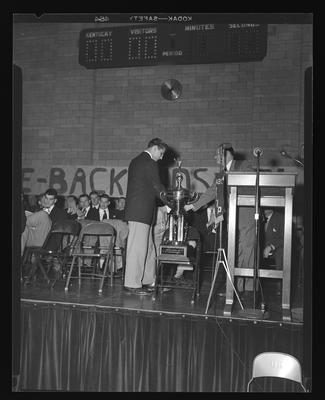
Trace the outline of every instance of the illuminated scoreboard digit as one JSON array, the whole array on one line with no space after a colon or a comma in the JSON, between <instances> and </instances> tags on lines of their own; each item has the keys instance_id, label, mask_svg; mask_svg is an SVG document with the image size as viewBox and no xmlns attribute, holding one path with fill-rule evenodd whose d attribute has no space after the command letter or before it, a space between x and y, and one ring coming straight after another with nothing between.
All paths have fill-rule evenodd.
<instances>
[{"instance_id":1,"label":"illuminated scoreboard digit","mask_svg":"<svg viewBox=\"0 0 325 400\"><path fill-rule=\"evenodd\" d=\"M228 62L260 61L266 56L267 44L267 24L217 24L211 23L198 25L188 24L155 24L144 26L126 26L98 29L86 29L80 32L79 49L79 63L88 69L145 66L167 64L198 64Z\"/></svg>"},{"instance_id":2,"label":"illuminated scoreboard digit","mask_svg":"<svg viewBox=\"0 0 325 400\"><path fill-rule=\"evenodd\" d=\"M129 28L128 33L128 61L132 62L135 61L156 61L158 53L158 38L157 34L158 28L156 27L147 27L143 28Z\"/></svg>"}]
</instances>

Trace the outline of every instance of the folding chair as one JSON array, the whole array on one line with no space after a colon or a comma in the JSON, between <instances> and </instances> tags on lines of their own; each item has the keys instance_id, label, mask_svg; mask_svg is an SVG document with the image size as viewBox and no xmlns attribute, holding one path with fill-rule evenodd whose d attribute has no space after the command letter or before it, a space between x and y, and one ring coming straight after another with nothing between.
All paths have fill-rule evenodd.
<instances>
[{"instance_id":1,"label":"folding chair","mask_svg":"<svg viewBox=\"0 0 325 400\"><path fill-rule=\"evenodd\" d=\"M39 267L47 283L51 283L48 274L53 262L57 261L60 267L60 272L64 274L66 266L71 255L73 249L77 241L81 227L81 226L77 221L69 220L64 220L58 222L53 225L42 247L26 247L23 258L23 264L24 268L29 262L32 266L27 278L29 280L35 276ZM54 281L51 285L53 288L58 278L58 273L57 273ZM49 264L46 272L44 266L45 263Z\"/></svg>"},{"instance_id":2,"label":"folding chair","mask_svg":"<svg viewBox=\"0 0 325 400\"><path fill-rule=\"evenodd\" d=\"M113 251L115 240L115 232L113 227L107 223L99 222L90 222L89 224L85 224L82 229L79 236L78 242L72 254L72 260L64 291L69 291L70 282L72 278L78 278L80 285L82 277L88 277L100 279L99 293L102 293L102 289L105 277L108 277L107 270L110 263L111 274L110 272L111 281L111 287L113 284L113 275L114 271L113 262ZM81 264L84 259L90 259L92 262L95 258L95 265L84 266L94 270L91 272L85 272L81 270L85 268ZM101 258L104 259L103 267L103 271L101 274L98 265ZM78 268L78 276L72 276L73 269L76 265ZM103 239L104 238L109 241L108 245L102 245ZM92 241L88 241L89 237L91 237Z\"/></svg>"},{"instance_id":3,"label":"folding chair","mask_svg":"<svg viewBox=\"0 0 325 400\"><path fill-rule=\"evenodd\" d=\"M255 378L264 377L276 377L283 378L294 381L300 384L300 385L305 392L307 392L302 382L302 374L300 362L294 357L290 355L285 353L275 352L265 352L261 353L254 358L252 370L252 376L250 380L247 385L247 392L249 392L251 384Z\"/></svg>"}]
</instances>

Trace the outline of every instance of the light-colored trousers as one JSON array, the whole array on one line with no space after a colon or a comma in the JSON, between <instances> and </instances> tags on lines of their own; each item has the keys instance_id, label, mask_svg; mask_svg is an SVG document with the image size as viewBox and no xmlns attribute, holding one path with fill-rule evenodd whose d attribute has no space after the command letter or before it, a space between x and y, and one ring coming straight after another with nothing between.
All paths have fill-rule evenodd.
<instances>
[{"instance_id":1,"label":"light-colored trousers","mask_svg":"<svg viewBox=\"0 0 325 400\"><path fill-rule=\"evenodd\" d=\"M152 226L142 223L133 221L129 221L129 231L127 243L126 264L124 286L131 288L141 288L143 284L153 284L155 280L156 267L155 262L155 258L156 254L153 239Z\"/></svg>"}]
</instances>

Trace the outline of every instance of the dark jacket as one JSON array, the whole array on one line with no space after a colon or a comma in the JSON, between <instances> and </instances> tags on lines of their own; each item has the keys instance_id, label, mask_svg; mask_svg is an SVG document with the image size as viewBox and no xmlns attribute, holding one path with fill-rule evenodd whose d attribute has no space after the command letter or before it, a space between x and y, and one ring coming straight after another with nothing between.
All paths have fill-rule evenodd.
<instances>
[{"instance_id":1,"label":"dark jacket","mask_svg":"<svg viewBox=\"0 0 325 400\"><path fill-rule=\"evenodd\" d=\"M198 201L194 203L194 211L195 211L199 210L202 206L206 205L216 198L216 183L213 183L201 196ZM231 165L230 171L245 171L249 170L249 167L247 163L243 161L239 160L234 160Z\"/></svg>"},{"instance_id":2,"label":"dark jacket","mask_svg":"<svg viewBox=\"0 0 325 400\"><path fill-rule=\"evenodd\" d=\"M165 187L161 183L158 170L158 163L151 159L149 153L143 152L132 160L129 166L128 173L128 179L125 210L125 220L138 222L150 225L154 223L155 210L156 206L156 198L159 198L160 191L165 191Z\"/></svg>"},{"instance_id":3,"label":"dark jacket","mask_svg":"<svg viewBox=\"0 0 325 400\"><path fill-rule=\"evenodd\" d=\"M114 219L125 220L125 210L123 210L111 209L110 212L110 219Z\"/></svg>"},{"instance_id":4,"label":"dark jacket","mask_svg":"<svg viewBox=\"0 0 325 400\"><path fill-rule=\"evenodd\" d=\"M66 220L68 219L67 214L65 210L60 208L55 205L54 206L49 215L52 221L52 225L53 227L55 223L59 221Z\"/></svg>"},{"instance_id":5,"label":"dark jacket","mask_svg":"<svg viewBox=\"0 0 325 400\"><path fill-rule=\"evenodd\" d=\"M272 215L267 225L267 228L262 230L262 235L265 237L261 239L264 239L263 248L269 245L272 245L276 248L273 252L273 256L275 263L277 267L283 267L283 257L284 235L284 213L281 211L274 210Z\"/></svg>"},{"instance_id":6,"label":"dark jacket","mask_svg":"<svg viewBox=\"0 0 325 400\"><path fill-rule=\"evenodd\" d=\"M96 208L91 206L89 210L85 219L95 221L100 221L99 211L100 210Z\"/></svg>"}]
</instances>

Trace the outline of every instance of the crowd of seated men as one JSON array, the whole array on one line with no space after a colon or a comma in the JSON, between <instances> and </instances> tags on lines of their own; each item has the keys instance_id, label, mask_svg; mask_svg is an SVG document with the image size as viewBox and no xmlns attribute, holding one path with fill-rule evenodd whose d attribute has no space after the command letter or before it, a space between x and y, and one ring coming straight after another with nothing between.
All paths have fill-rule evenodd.
<instances>
[{"instance_id":1,"label":"crowd of seated men","mask_svg":"<svg viewBox=\"0 0 325 400\"><path fill-rule=\"evenodd\" d=\"M112 199L105 193L100 194L93 190L89 195L85 193L77 197L73 195L69 195L65 198L59 195L55 189L49 188L46 192L37 196L28 196L24 195L22 199L22 214L21 255L23 256L26 247L42 247L51 229L57 222L61 222L67 220L76 220L82 224L82 220L99 221L108 222L117 230L116 245L124 247L127 235L127 225L124 221L124 212L125 198ZM49 246L55 247L55 243L48 243Z\"/></svg>"}]
</instances>

